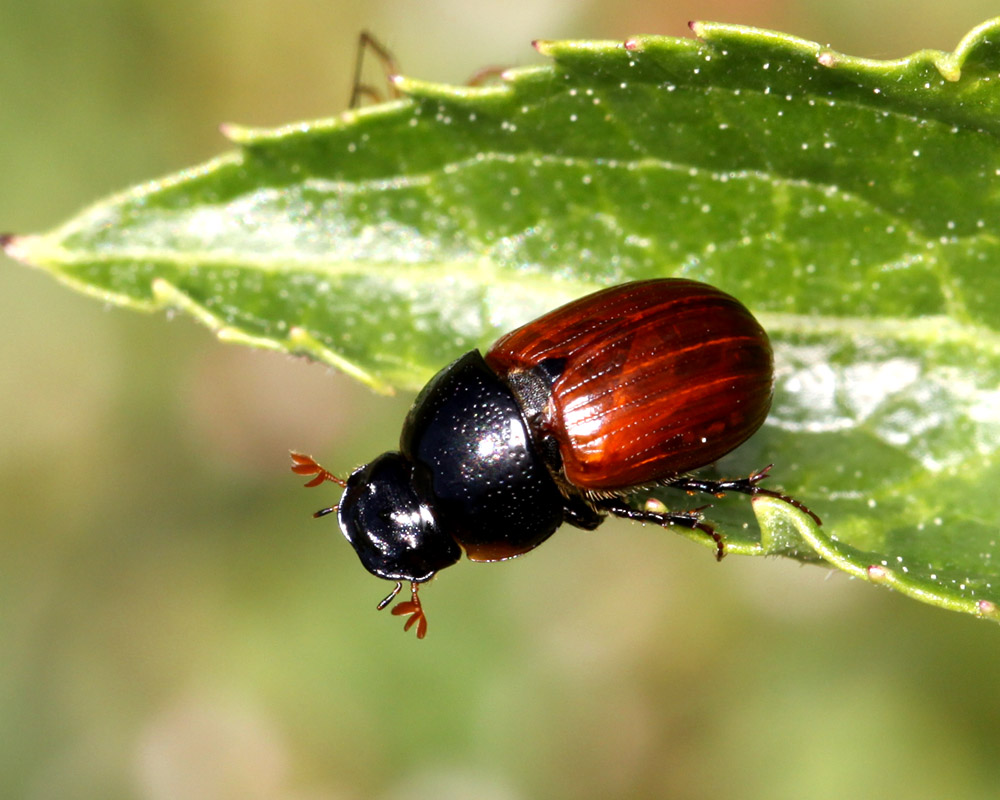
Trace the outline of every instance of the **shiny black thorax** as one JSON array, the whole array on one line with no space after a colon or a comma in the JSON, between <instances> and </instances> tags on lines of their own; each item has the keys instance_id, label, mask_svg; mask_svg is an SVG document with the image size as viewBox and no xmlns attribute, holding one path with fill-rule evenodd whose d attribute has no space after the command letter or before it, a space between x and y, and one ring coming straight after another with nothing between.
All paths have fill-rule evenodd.
<instances>
[{"instance_id":1,"label":"shiny black thorax","mask_svg":"<svg viewBox=\"0 0 1000 800\"><path fill-rule=\"evenodd\" d=\"M368 570L383 578L421 582L460 558L459 544L472 560L493 561L520 555L544 541L565 521L591 530L604 518L584 504L579 496L565 497L553 476L553 449L527 415L534 403L522 404L508 383L489 368L479 351L471 351L438 373L418 395L403 425L399 452L387 453L353 473L339 507L340 526Z\"/></svg>"}]
</instances>

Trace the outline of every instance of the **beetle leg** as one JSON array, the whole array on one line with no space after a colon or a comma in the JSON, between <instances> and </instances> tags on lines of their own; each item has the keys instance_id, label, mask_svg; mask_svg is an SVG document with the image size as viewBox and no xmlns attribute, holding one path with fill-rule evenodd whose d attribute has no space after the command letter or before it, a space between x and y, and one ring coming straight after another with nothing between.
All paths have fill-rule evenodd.
<instances>
[{"instance_id":1,"label":"beetle leg","mask_svg":"<svg viewBox=\"0 0 1000 800\"><path fill-rule=\"evenodd\" d=\"M402 588L402 582L397 581L393 590L377 604L377 610L382 610L398 595Z\"/></svg>"},{"instance_id":2,"label":"beetle leg","mask_svg":"<svg viewBox=\"0 0 1000 800\"><path fill-rule=\"evenodd\" d=\"M654 523L664 527L676 525L693 530L700 530L713 540L716 546L716 557L720 562L726 554L725 542L724 537L710 525L702 521L701 508L690 511L657 511L634 509L624 501L616 498L606 498L595 504L598 509L616 516L634 521Z\"/></svg>"},{"instance_id":3,"label":"beetle leg","mask_svg":"<svg viewBox=\"0 0 1000 800\"><path fill-rule=\"evenodd\" d=\"M812 510L796 499L780 492L761 487L759 483L767 477L774 464L765 467L753 473L747 478L713 481L680 476L662 481L663 485L691 492L696 491L721 496L728 492L737 492L752 496L763 495L781 500L808 514L819 526L823 522Z\"/></svg>"},{"instance_id":4,"label":"beetle leg","mask_svg":"<svg viewBox=\"0 0 1000 800\"><path fill-rule=\"evenodd\" d=\"M393 607L391 614L398 616L410 615L404 626L404 631L407 631L416 624L416 635L418 639L424 638L427 631L427 621L418 596L419 583L411 582L411 600L398 603ZM393 592L380 603L378 608L382 609L394 598L401 588L401 584L397 582L396 587Z\"/></svg>"},{"instance_id":5,"label":"beetle leg","mask_svg":"<svg viewBox=\"0 0 1000 800\"><path fill-rule=\"evenodd\" d=\"M398 65L392 53L371 34L366 31L361 31L358 40L354 77L352 83L352 91L349 107L353 109L359 107L364 96L377 103L382 101L381 93L371 86L363 82L362 75L365 55L369 50L375 55L384 72L390 97L394 99L399 97L399 92L396 88L394 79L399 73Z\"/></svg>"},{"instance_id":6,"label":"beetle leg","mask_svg":"<svg viewBox=\"0 0 1000 800\"><path fill-rule=\"evenodd\" d=\"M466 85L472 87L477 87L492 81L502 81L504 74L508 68L496 66L489 66L477 70L467 81Z\"/></svg>"},{"instance_id":7,"label":"beetle leg","mask_svg":"<svg viewBox=\"0 0 1000 800\"><path fill-rule=\"evenodd\" d=\"M363 80L365 54L370 51L378 61L384 73L390 99L398 99L402 93L397 89L395 80L400 71L398 63L390 50L386 47L372 34L363 30L359 35L356 53L356 61L349 107L354 110L360 106L364 97L377 104L383 101L382 92ZM469 78L467 85L471 87L477 87L495 80L502 80L506 67L491 66L480 69Z\"/></svg>"}]
</instances>

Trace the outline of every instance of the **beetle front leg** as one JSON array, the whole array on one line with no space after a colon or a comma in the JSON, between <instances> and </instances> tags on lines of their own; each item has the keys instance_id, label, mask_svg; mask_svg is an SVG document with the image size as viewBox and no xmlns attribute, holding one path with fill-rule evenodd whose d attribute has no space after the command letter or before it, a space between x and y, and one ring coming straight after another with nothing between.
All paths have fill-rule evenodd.
<instances>
[{"instance_id":1,"label":"beetle front leg","mask_svg":"<svg viewBox=\"0 0 1000 800\"><path fill-rule=\"evenodd\" d=\"M418 583L411 581L411 601L402 601L392 608L391 614L398 616L410 616L404 626L404 631L407 631L416 624L416 633L418 640L425 637L427 629L427 623L418 594ZM402 589L402 581L397 581L392 591L377 604L377 610L382 610L393 601Z\"/></svg>"},{"instance_id":2,"label":"beetle front leg","mask_svg":"<svg viewBox=\"0 0 1000 800\"><path fill-rule=\"evenodd\" d=\"M615 498L606 498L594 504L599 510L616 516L634 521L653 523L665 527L676 525L693 530L700 530L715 542L717 560L721 561L726 554L726 550L724 537L702 519L701 511L704 507L688 511L656 511L635 509L622 500Z\"/></svg>"}]
</instances>

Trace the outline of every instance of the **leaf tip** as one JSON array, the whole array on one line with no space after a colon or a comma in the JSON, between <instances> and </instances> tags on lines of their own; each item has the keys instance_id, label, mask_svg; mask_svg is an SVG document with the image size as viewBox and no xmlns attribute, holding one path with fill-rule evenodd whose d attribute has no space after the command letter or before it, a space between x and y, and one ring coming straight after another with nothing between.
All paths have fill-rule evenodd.
<instances>
[{"instance_id":1,"label":"leaf tip","mask_svg":"<svg viewBox=\"0 0 1000 800\"><path fill-rule=\"evenodd\" d=\"M235 144L242 146L255 143L267 138L275 136L273 132L257 128L253 128L235 123L221 123L218 127L219 132L229 141Z\"/></svg>"},{"instance_id":2,"label":"leaf tip","mask_svg":"<svg viewBox=\"0 0 1000 800\"><path fill-rule=\"evenodd\" d=\"M245 129L240 125L233 123L221 123L218 127L219 133L226 139L235 143L239 143L245 136Z\"/></svg>"},{"instance_id":3,"label":"leaf tip","mask_svg":"<svg viewBox=\"0 0 1000 800\"><path fill-rule=\"evenodd\" d=\"M817 56L817 60L820 65L829 68L836 67L840 62L837 52L825 48L820 50Z\"/></svg>"},{"instance_id":4,"label":"leaf tip","mask_svg":"<svg viewBox=\"0 0 1000 800\"><path fill-rule=\"evenodd\" d=\"M431 84L417 79L409 78L398 73L387 76L386 81L394 90L397 97L411 97L417 94L424 94L437 88L437 84ZM384 107L387 104L382 103L348 110L344 112L345 119L353 121L357 119L359 114Z\"/></svg>"},{"instance_id":5,"label":"leaf tip","mask_svg":"<svg viewBox=\"0 0 1000 800\"><path fill-rule=\"evenodd\" d=\"M552 41L550 40L536 39L531 42L532 47L541 54L547 56L551 55L551 49Z\"/></svg>"},{"instance_id":6,"label":"leaf tip","mask_svg":"<svg viewBox=\"0 0 1000 800\"><path fill-rule=\"evenodd\" d=\"M24 236L7 233L5 234L0 234L0 247L8 257L25 264L31 263L30 251L31 253L33 243L37 241L40 237L32 235Z\"/></svg>"},{"instance_id":7,"label":"leaf tip","mask_svg":"<svg viewBox=\"0 0 1000 800\"><path fill-rule=\"evenodd\" d=\"M936 61L935 65L943 78L950 82L956 82L960 80L961 76L961 67L954 58L946 57Z\"/></svg>"},{"instance_id":8,"label":"leaf tip","mask_svg":"<svg viewBox=\"0 0 1000 800\"><path fill-rule=\"evenodd\" d=\"M976 605L977 614L982 617L996 620L1000 620L1000 609L998 609L997 604L988 600L979 600Z\"/></svg>"},{"instance_id":9,"label":"leaf tip","mask_svg":"<svg viewBox=\"0 0 1000 800\"><path fill-rule=\"evenodd\" d=\"M704 28L704 23L700 21L695 21L693 20L688 22L688 27L698 39L703 38Z\"/></svg>"}]
</instances>

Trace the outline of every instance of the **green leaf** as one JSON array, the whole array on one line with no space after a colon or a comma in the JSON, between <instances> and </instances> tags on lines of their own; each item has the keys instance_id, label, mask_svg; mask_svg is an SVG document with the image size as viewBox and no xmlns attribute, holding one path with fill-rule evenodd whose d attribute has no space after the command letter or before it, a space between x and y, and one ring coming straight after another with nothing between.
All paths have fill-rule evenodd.
<instances>
[{"instance_id":1,"label":"green leaf","mask_svg":"<svg viewBox=\"0 0 1000 800\"><path fill-rule=\"evenodd\" d=\"M928 50L897 61L859 60L783 34L709 23L693 24L698 40L643 36L622 42L537 42L550 64L508 71L499 86L451 87L398 79L404 99L270 132L225 128L240 149L208 163L108 198L47 235L4 238L6 252L106 301L141 309L183 308L230 341L306 354L348 371L375 388L417 387L449 359L562 302L605 285L653 276L682 275L710 282L737 295L759 316L775 342L778 369L775 405L766 427L718 469L736 475L774 461L776 481L813 507L827 522L821 530L788 505L759 499L760 533L746 526L746 504L717 508L731 553L782 554L826 563L926 601L995 619L1000 595L1000 508L986 492L1000 481L1000 239L1000 19L974 29L952 55Z\"/></svg>"}]
</instances>

